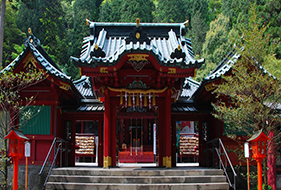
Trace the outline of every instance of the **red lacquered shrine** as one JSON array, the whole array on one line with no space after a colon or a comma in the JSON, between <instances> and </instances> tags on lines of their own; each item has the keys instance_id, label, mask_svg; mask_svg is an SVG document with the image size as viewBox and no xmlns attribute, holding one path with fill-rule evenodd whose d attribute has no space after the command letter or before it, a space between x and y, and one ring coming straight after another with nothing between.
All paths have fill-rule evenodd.
<instances>
[{"instance_id":1,"label":"red lacquered shrine","mask_svg":"<svg viewBox=\"0 0 281 190\"><path fill-rule=\"evenodd\" d=\"M192 51L190 41L184 37L185 31L185 23L179 24L166 24L140 23L138 19L136 23L96 23L88 21L92 35L84 39L84 47L80 58L71 57L76 66L79 67L81 74L90 77L93 87L93 93L104 105L103 154L103 167L116 166L116 161L117 155L120 162L154 162L153 144L151 136L153 133L153 126L157 125L157 150L159 166L172 167L172 149L171 104L177 100L180 94L185 78L194 76L196 69L202 65L204 60L195 61Z\"/></svg>"}]
</instances>

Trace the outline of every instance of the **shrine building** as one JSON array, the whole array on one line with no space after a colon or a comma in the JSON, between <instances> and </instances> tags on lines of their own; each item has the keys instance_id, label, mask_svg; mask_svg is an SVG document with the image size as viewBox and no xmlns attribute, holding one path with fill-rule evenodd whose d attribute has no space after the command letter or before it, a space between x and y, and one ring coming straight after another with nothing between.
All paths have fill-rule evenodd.
<instances>
[{"instance_id":1,"label":"shrine building","mask_svg":"<svg viewBox=\"0 0 281 190\"><path fill-rule=\"evenodd\" d=\"M185 37L187 23L142 23L137 19L137 23L103 23L87 21L91 35L84 38L82 51L80 57L71 57L72 62L80 71L81 78L75 81L64 73L50 57L42 47L39 39L32 34L25 40L25 50L10 64L3 71L13 68L15 72L26 71L30 68L36 68L44 73L46 79L35 85L20 91L21 97L29 97L34 96L30 109L39 108L40 112L20 127L31 143L31 156L29 160L29 165L42 165L53 142L59 139L66 143L67 152L59 155L57 164L67 165L74 166L76 162L90 159L90 162L97 162L98 166L106 168L115 167L120 163L155 163L160 167L175 167L177 162L186 161L198 162L200 166L209 166L215 152L208 154L208 142L218 138L225 138L224 142L232 146L232 142L224 136L223 131L224 127L223 123L212 116L212 109L211 102L215 100L215 96L211 93L213 89L213 84L219 82L221 76L229 72L231 65L238 56L231 52L215 70L200 83L191 79L196 75L196 70L204 64L204 59L196 60L192 51L191 40ZM54 159L55 152L51 149L50 160Z\"/></svg>"}]
</instances>

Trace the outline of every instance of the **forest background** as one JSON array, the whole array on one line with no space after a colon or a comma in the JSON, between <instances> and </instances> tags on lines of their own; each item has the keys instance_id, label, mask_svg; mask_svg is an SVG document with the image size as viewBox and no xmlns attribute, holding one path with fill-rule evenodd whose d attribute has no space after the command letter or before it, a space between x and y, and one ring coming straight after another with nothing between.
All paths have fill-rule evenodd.
<instances>
[{"instance_id":1,"label":"forest background","mask_svg":"<svg viewBox=\"0 0 281 190\"><path fill-rule=\"evenodd\" d=\"M23 41L26 37L28 28L31 28L34 35L40 39L43 46L50 56L59 66L63 71L74 79L79 79L78 69L74 65L70 63L70 56L79 57L82 46L83 38L91 34L89 28L86 24L86 19L96 22L135 22L136 18L140 18L141 22L170 23L182 23L189 20L186 37L191 39L194 53L196 58L205 58L206 62L198 72L195 80L200 81L218 65L233 47L233 41L228 37L239 27L247 27L249 20L249 9L252 3L256 3L257 15L263 24L268 26L266 33L271 35L270 44L279 45L275 53L277 58L281 59L280 33L281 35L281 1L267 0L161 0L11 0L7 1L6 7L3 58L3 66L7 65L21 53L24 48ZM265 65L265 68L278 78L281 78L281 64L273 65Z\"/></svg>"}]
</instances>

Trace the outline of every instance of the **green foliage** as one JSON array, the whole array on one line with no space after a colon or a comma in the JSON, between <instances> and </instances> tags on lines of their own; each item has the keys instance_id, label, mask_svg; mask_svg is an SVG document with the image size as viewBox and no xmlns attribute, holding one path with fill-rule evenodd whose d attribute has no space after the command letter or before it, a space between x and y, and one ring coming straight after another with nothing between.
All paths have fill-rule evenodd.
<instances>
[{"instance_id":1,"label":"green foliage","mask_svg":"<svg viewBox=\"0 0 281 190\"><path fill-rule=\"evenodd\" d=\"M205 59L206 59L206 63L197 71L198 75L195 78L195 80L200 81L212 71L223 59L229 52L231 49L231 42L229 39L230 28L229 23L229 19L221 14L219 15L218 15L216 20L212 21L210 24L210 30L207 32L206 37L205 43L203 45L202 54Z\"/></svg>"},{"instance_id":2,"label":"green foliage","mask_svg":"<svg viewBox=\"0 0 281 190\"><path fill-rule=\"evenodd\" d=\"M133 0L135 1L129 0L124 0L123 2L122 0L121 13L121 17L120 21L123 22L135 22L137 17L138 18L139 18L141 22L152 22L153 20L152 12L154 11L155 7L155 6L152 0L145 0L147 1L139 0Z\"/></svg>"},{"instance_id":3,"label":"green foliage","mask_svg":"<svg viewBox=\"0 0 281 190\"><path fill-rule=\"evenodd\" d=\"M38 83L44 79L43 72L35 70L30 70L22 71L18 73L14 73L12 68L0 71L0 105L1 109L0 116L0 140L3 141L4 139L4 143L0 143L1 158L0 161L0 170L3 182L3 187L7 186L7 152L4 150L7 150L7 143L4 138L12 127L17 127L16 122L15 122L21 112L26 107L34 100L34 96L28 97L21 97L19 93L22 90L28 88L28 87ZM21 106L24 101L27 106ZM14 115L11 118L10 115Z\"/></svg>"},{"instance_id":4,"label":"green foliage","mask_svg":"<svg viewBox=\"0 0 281 190\"><path fill-rule=\"evenodd\" d=\"M187 17L187 12L186 7L185 0L160 0L157 6L156 12L157 16L156 20L157 22L170 23L182 23L191 18Z\"/></svg>"},{"instance_id":5,"label":"green foliage","mask_svg":"<svg viewBox=\"0 0 281 190\"><path fill-rule=\"evenodd\" d=\"M206 34L208 27L202 18L200 12L196 12L194 16L191 19L191 29L188 30L188 35L192 40L192 45L194 54L199 54L199 56L202 52L203 43L205 42Z\"/></svg>"},{"instance_id":6,"label":"green foliage","mask_svg":"<svg viewBox=\"0 0 281 190\"><path fill-rule=\"evenodd\" d=\"M218 86L214 92L217 95L218 101L213 104L215 111L214 116L221 119L231 126L251 136L252 132L261 129L266 133L270 131L274 131L276 136L272 139L275 143L279 142L278 137L279 135L278 124L281 120L279 114L275 108L280 103L281 91L280 82L260 66L271 65L271 61L280 62L276 58L272 59L271 53L273 50L268 47L270 36L266 34L267 26L262 25L256 16L255 7L252 7L251 12L251 16L249 22L249 26L240 28L240 33L244 34L242 40L237 40L237 46L243 48L237 49L237 53L241 55L241 57L233 67L232 71L233 75L223 77L224 83Z\"/></svg>"},{"instance_id":7,"label":"green foliage","mask_svg":"<svg viewBox=\"0 0 281 190\"><path fill-rule=\"evenodd\" d=\"M6 7L5 22L4 31L4 35L3 54L3 66L7 65L8 64L15 58L15 54L19 53L17 51L20 45L21 47L23 40L25 36L25 34L17 27L16 22L16 12L13 8L12 3L8 2L7 1Z\"/></svg>"}]
</instances>

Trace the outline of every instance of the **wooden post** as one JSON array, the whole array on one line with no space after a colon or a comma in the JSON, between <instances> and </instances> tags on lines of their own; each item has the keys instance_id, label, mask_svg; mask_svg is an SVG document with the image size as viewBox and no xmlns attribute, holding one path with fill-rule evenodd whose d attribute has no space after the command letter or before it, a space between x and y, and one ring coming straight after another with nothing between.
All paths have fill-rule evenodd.
<instances>
[{"instance_id":1,"label":"wooden post","mask_svg":"<svg viewBox=\"0 0 281 190\"><path fill-rule=\"evenodd\" d=\"M105 89L105 99L104 104L105 108L104 115L104 138L103 155L103 166L104 168L108 168L111 164L111 158L109 154L109 149L110 141L109 136L110 130L109 132L110 121L111 117L110 119L110 101L108 89Z\"/></svg>"},{"instance_id":2,"label":"wooden post","mask_svg":"<svg viewBox=\"0 0 281 190\"><path fill-rule=\"evenodd\" d=\"M13 177L13 190L18 190L18 165L19 159L18 157L14 157L13 160L14 164Z\"/></svg>"},{"instance_id":3,"label":"wooden post","mask_svg":"<svg viewBox=\"0 0 281 190\"><path fill-rule=\"evenodd\" d=\"M262 159L257 159L257 163L258 177L258 190L262 190Z\"/></svg>"},{"instance_id":4,"label":"wooden post","mask_svg":"<svg viewBox=\"0 0 281 190\"><path fill-rule=\"evenodd\" d=\"M165 115L166 117L165 126L166 130L165 135L166 148L165 146L166 152L166 168L171 168L172 164L171 151L172 144L171 143L172 139L171 138L171 93L170 89L167 90L166 101L166 111Z\"/></svg>"},{"instance_id":5,"label":"wooden post","mask_svg":"<svg viewBox=\"0 0 281 190\"><path fill-rule=\"evenodd\" d=\"M25 178L25 190L27 190L28 182L28 157L26 157L26 165Z\"/></svg>"},{"instance_id":6,"label":"wooden post","mask_svg":"<svg viewBox=\"0 0 281 190\"><path fill-rule=\"evenodd\" d=\"M249 171L250 173L249 168L249 158L247 158L247 180L248 186L248 190L250 190L250 182Z\"/></svg>"}]
</instances>

